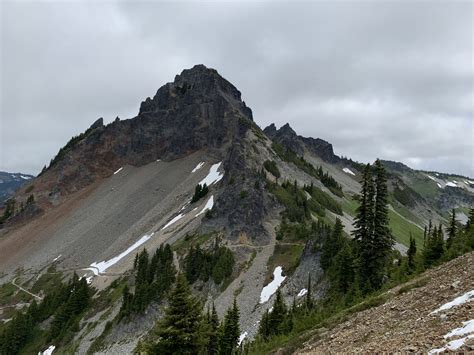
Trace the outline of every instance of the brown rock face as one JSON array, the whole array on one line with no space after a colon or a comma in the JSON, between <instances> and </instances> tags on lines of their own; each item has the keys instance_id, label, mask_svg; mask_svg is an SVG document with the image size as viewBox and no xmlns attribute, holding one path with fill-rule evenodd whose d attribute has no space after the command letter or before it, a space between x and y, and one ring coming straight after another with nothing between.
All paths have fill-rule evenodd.
<instances>
[{"instance_id":1,"label":"brown rock face","mask_svg":"<svg viewBox=\"0 0 474 355\"><path fill-rule=\"evenodd\" d=\"M50 202L70 193L78 190L99 178L108 176L123 165L140 166L159 159L170 160L181 157L198 150L219 148L244 135L252 120L252 112L241 99L241 93L229 82L220 76L216 70L207 68L203 65L197 65L191 69L185 70L175 78L174 82L165 85L159 89L153 99L148 98L141 104L138 116L127 120L116 120L104 127L101 120L96 122L84 133L66 145L59 156L50 167L35 180L35 191L44 203L46 197Z\"/></svg>"}]
</instances>

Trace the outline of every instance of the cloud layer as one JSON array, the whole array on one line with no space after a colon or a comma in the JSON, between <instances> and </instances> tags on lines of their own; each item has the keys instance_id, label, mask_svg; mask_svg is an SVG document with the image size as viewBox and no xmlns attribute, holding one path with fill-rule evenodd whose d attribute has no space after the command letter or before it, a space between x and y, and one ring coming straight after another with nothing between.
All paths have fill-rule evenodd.
<instances>
[{"instance_id":1,"label":"cloud layer","mask_svg":"<svg viewBox=\"0 0 474 355\"><path fill-rule=\"evenodd\" d=\"M244 99L253 110L256 122L263 127L272 122L278 126L288 122L302 135L319 137L332 142L337 153L365 162L379 157L403 162L415 168L453 172L474 176L473 63L473 10L470 2L365 2L204 2L5 2L1 5L1 135L0 170L37 173L69 138L84 130L97 118L103 116L107 123L117 116L128 118L137 115L139 103L182 70L199 63L215 68L242 91Z\"/></svg>"}]
</instances>

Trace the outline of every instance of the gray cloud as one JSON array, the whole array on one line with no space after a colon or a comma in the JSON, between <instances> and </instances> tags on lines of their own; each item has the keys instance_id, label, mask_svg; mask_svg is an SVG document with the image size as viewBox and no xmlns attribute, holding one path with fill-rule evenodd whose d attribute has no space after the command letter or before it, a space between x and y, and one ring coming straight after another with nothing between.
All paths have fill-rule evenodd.
<instances>
[{"instance_id":1,"label":"gray cloud","mask_svg":"<svg viewBox=\"0 0 474 355\"><path fill-rule=\"evenodd\" d=\"M110 122L117 116L128 118L136 115L140 101L149 96L183 69L201 63L215 68L242 91L244 99L253 110L255 119L262 127L274 121L277 126L289 122L299 134L324 138L333 144L337 153L365 162L380 157L404 162L413 167L454 172L474 176L473 63L473 15L471 2L349 2L187 2L3 2L1 6L1 134L0 170L37 173L69 138L84 130L99 116Z\"/></svg>"}]
</instances>

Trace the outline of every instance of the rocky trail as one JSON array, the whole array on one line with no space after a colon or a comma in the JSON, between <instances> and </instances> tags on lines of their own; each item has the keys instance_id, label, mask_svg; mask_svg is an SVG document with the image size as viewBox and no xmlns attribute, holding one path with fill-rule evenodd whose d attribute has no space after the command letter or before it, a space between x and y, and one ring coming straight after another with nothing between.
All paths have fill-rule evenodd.
<instances>
[{"instance_id":1,"label":"rocky trail","mask_svg":"<svg viewBox=\"0 0 474 355\"><path fill-rule=\"evenodd\" d=\"M342 353L347 351L367 353L394 352L423 353L436 353L448 350L456 350L470 352L474 351L474 330L471 323L474 323L474 297L468 298L474 289L474 253L471 252L436 268L429 270L406 284L394 288L379 297L386 297L386 301L381 305L353 314L346 320L329 329L318 329L300 353L310 354L323 353ZM440 307L463 295L466 302L444 310L437 311Z\"/></svg>"}]
</instances>

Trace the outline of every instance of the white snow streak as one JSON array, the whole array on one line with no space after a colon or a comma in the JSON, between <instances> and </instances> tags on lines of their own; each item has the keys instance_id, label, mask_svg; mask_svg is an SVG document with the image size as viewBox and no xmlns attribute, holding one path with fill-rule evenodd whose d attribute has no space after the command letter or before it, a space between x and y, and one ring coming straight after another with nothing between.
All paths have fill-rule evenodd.
<instances>
[{"instance_id":1,"label":"white snow streak","mask_svg":"<svg viewBox=\"0 0 474 355\"><path fill-rule=\"evenodd\" d=\"M272 281L266 286L262 289L260 297L260 304L267 302L270 298L277 290L282 283L286 278L285 276L282 276L282 271L283 271L281 266L277 266L274 271L273 274L274 277Z\"/></svg>"},{"instance_id":2,"label":"white snow streak","mask_svg":"<svg viewBox=\"0 0 474 355\"><path fill-rule=\"evenodd\" d=\"M219 163L212 165L207 176L202 180L198 183L202 185L207 184L207 186L209 186L214 183L216 183L222 179L223 177L223 173L218 172L219 167L221 166L222 162L219 162Z\"/></svg>"},{"instance_id":3,"label":"white snow streak","mask_svg":"<svg viewBox=\"0 0 474 355\"><path fill-rule=\"evenodd\" d=\"M246 330L245 332L240 335L239 338L238 345L242 345L241 344L246 337L247 337L248 333Z\"/></svg>"},{"instance_id":4,"label":"white snow streak","mask_svg":"<svg viewBox=\"0 0 474 355\"><path fill-rule=\"evenodd\" d=\"M184 217L184 214L180 213L176 216L165 225L162 229L162 230L170 226L179 220Z\"/></svg>"},{"instance_id":5,"label":"white snow streak","mask_svg":"<svg viewBox=\"0 0 474 355\"><path fill-rule=\"evenodd\" d=\"M437 183L438 187L441 188L442 188L442 185L439 183Z\"/></svg>"},{"instance_id":6,"label":"white snow streak","mask_svg":"<svg viewBox=\"0 0 474 355\"><path fill-rule=\"evenodd\" d=\"M429 314L435 314L437 313L451 308L462 304L470 301L474 299L474 290L471 290L466 293L443 305L434 311Z\"/></svg>"},{"instance_id":7,"label":"white snow streak","mask_svg":"<svg viewBox=\"0 0 474 355\"><path fill-rule=\"evenodd\" d=\"M297 296L297 297L301 297L307 294L308 290L304 288L302 289L301 289Z\"/></svg>"},{"instance_id":8,"label":"white snow streak","mask_svg":"<svg viewBox=\"0 0 474 355\"><path fill-rule=\"evenodd\" d=\"M104 261L96 263L96 262L92 263L89 268L85 269L92 271L96 276L104 272L134 250L147 241L152 237L154 233L149 234L151 235L144 235L136 242L123 252L108 261Z\"/></svg>"},{"instance_id":9,"label":"white snow streak","mask_svg":"<svg viewBox=\"0 0 474 355\"><path fill-rule=\"evenodd\" d=\"M117 174L124 168L122 167L121 167L113 173L113 175Z\"/></svg>"},{"instance_id":10,"label":"white snow streak","mask_svg":"<svg viewBox=\"0 0 474 355\"><path fill-rule=\"evenodd\" d=\"M462 327L453 329L453 330L445 335L444 338L448 338L456 336L460 336L472 333L474 333L474 319L471 319L471 320L464 322Z\"/></svg>"},{"instance_id":11,"label":"white snow streak","mask_svg":"<svg viewBox=\"0 0 474 355\"><path fill-rule=\"evenodd\" d=\"M193 173L200 169L204 164L204 162L199 162L201 163L197 163L199 164L193 169L191 173Z\"/></svg>"},{"instance_id":12,"label":"white snow streak","mask_svg":"<svg viewBox=\"0 0 474 355\"><path fill-rule=\"evenodd\" d=\"M212 209L214 204L214 199L212 194L211 196L206 203L206 204L202 210L194 217L196 217L204 213L205 211L210 210Z\"/></svg>"},{"instance_id":13,"label":"white snow streak","mask_svg":"<svg viewBox=\"0 0 474 355\"><path fill-rule=\"evenodd\" d=\"M453 182L448 182L447 181L446 186L455 187L459 187Z\"/></svg>"},{"instance_id":14,"label":"white snow streak","mask_svg":"<svg viewBox=\"0 0 474 355\"><path fill-rule=\"evenodd\" d=\"M464 322L463 321L463 326L455 329L445 335L444 338L447 339L456 336L468 335L467 336L457 339L451 341L441 348L433 349L427 353L430 354L436 354L444 352L448 350L455 351L462 347L468 339L474 338L474 319Z\"/></svg>"},{"instance_id":15,"label":"white snow streak","mask_svg":"<svg viewBox=\"0 0 474 355\"><path fill-rule=\"evenodd\" d=\"M342 169L343 171L344 172L351 175L355 176L355 173L350 170L350 169L346 167Z\"/></svg>"},{"instance_id":16,"label":"white snow streak","mask_svg":"<svg viewBox=\"0 0 474 355\"><path fill-rule=\"evenodd\" d=\"M20 175L21 178L27 180L31 179L31 177L22 175Z\"/></svg>"},{"instance_id":17,"label":"white snow streak","mask_svg":"<svg viewBox=\"0 0 474 355\"><path fill-rule=\"evenodd\" d=\"M59 255L55 258L54 257L53 262L57 261L62 255L61 254Z\"/></svg>"},{"instance_id":18,"label":"white snow streak","mask_svg":"<svg viewBox=\"0 0 474 355\"><path fill-rule=\"evenodd\" d=\"M434 181L437 181L435 178L429 175L427 175L427 177Z\"/></svg>"},{"instance_id":19,"label":"white snow streak","mask_svg":"<svg viewBox=\"0 0 474 355\"><path fill-rule=\"evenodd\" d=\"M55 347L56 346L52 345L50 346L43 352L40 351L38 354L39 355L51 355L53 352L55 348Z\"/></svg>"}]
</instances>

